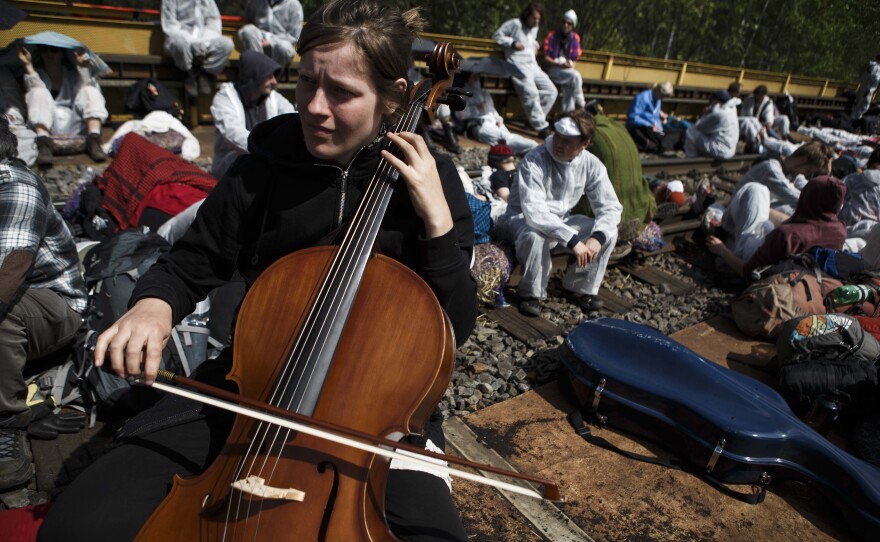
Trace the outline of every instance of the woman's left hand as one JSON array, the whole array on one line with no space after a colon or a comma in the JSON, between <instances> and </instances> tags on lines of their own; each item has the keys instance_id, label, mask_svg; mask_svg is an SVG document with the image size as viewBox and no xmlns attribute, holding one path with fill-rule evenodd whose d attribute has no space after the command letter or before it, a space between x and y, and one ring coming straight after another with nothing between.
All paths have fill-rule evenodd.
<instances>
[{"instance_id":1,"label":"woman's left hand","mask_svg":"<svg viewBox=\"0 0 880 542\"><path fill-rule=\"evenodd\" d=\"M437 170L435 161L422 137L412 132L390 133L386 136L401 150L404 160L399 159L386 149L382 151L382 157L400 173L407 185L415 211L425 224L427 238L439 237L452 230L453 222Z\"/></svg>"}]
</instances>

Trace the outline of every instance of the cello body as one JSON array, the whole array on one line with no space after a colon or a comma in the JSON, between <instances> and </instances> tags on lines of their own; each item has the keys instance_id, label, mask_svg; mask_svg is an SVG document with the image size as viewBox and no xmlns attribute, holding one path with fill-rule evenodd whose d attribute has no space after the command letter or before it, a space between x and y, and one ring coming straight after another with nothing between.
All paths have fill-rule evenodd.
<instances>
[{"instance_id":1,"label":"cello body","mask_svg":"<svg viewBox=\"0 0 880 542\"><path fill-rule=\"evenodd\" d=\"M185 479L176 476L172 490L139 533L138 540L252 540L395 540L384 520L384 486L388 465L385 458L306 435L272 427L239 415L220 455L202 475ZM350 313L340 337L312 417L379 436L399 436L420 432L444 393L453 371L455 346L451 325L432 292L417 274L391 258L371 256ZM252 286L241 307L234 343L234 366L229 378L238 384L241 395L266 401L280 384L282 360L288 359L296 346L337 247L318 247L296 252L272 264ZM261 477L269 487L303 491L303 501L262 497L231 488L231 484L252 474Z\"/></svg>"},{"instance_id":2,"label":"cello body","mask_svg":"<svg viewBox=\"0 0 880 542\"><path fill-rule=\"evenodd\" d=\"M759 381L706 360L653 328L624 320L599 318L582 323L568 335L562 359L584 408L602 423L659 443L712 478L728 483L769 483L785 479L800 481L816 488L833 502L856 534L867 540L876 540L880 532L880 469L845 452L800 420L777 392Z\"/></svg>"}]
</instances>

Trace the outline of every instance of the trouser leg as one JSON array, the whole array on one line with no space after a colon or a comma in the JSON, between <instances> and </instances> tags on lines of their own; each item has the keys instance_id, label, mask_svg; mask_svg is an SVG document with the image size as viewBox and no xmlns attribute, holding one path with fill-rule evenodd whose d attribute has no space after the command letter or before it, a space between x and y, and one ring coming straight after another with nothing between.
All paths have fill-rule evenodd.
<instances>
[{"instance_id":1,"label":"trouser leg","mask_svg":"<svg viewBox=\"0 0 880 542\"><path fill-rule=\"evenodd\" d=\"M42 126L51 132L54 124L55 102L49 90L44 87L33 87L25 94L25 99L27 106L28 119L33 126Z\"/></svg>"},{"instance_id":2,"label":"trouser leg","mask_svg":"<svg viewBox=\"0 0 880 542\"><path fill-rule=\"evenodd\" d=\"M82 322L81 316L70 308L62 297L52 290L32 288L26 290L19 300L12 306L0 322L0 414L15 414L27 410L26 398L27 390L22 372L27 361L44 357L68 345L73 339Z\"/></svg>"},{"instance_id":3,"label":"trouser leg","mask_svg":"<svg viewBox=\"0 0 880 542\"><path fill-rule=\"evenodd\" d=\"M97 119L103 124L109 116L106 106L106 101L102 93L99 88L87 85L82 87L75 98L75 109L80 119Z\"/></svg>"},{"instance_id":4,"label":"trouser leg","mask_svg":"<svg viewBox=\"0 0 880 542\"><path fill-rule=\"evenodd\" d=\"M512 81L521 101L523 109L532 128L538 131L542 130L550 125L546 119L546 114L542 106L541 99L538 89L536 85L534 75L529 71L522 77L513 77ZM521 70L528 71L520 66Z\"/></svg>"},{"instance_id":5,"label":"trouser leg","mask_svg":"<svg viewBox=\"0 0 880 542\"><path fill-rule=\"evenodd\" d=\"M238 36L244 50L248 50L256 52L263 52L262 39L262 32L259 28L252 24L248 24L241 27L238 32Z\"/></svg>"},{"instance_id":6,"label":"trouser leg","mask_svg":"<svg viewBox=\"0 0 880 542\"><path fill-rule=\"evenodd\" d=\"M224 36L203 42L199 55L202 59L202 67L204 71L210 74L215 75L221 72L224 68L232 51L234 46L232 41Z\"/></svg>"},{"instance_id":7,"label":"trouser leg","mask_svg":"<svg viewBox=\"0 0 880 542\"><path fill-rule=\"evenodd\" d=\"M541 107L545 116L549 114L558 96L558 90L553 82L545 72L538 68L534 76L536 85L540 98Z\"/></svg>"},{"instance_id":8,"label":"trouser leg","mask_svg":"<svg viewBox=\"0 0 880 542\"><path fill-rule=\"evenodd\" d=\"M287 42L277 42L271 46L271 57L283 68L287 67L291 62L295 54L295 46Z\"/></svg>"},{"instance_id":9,"label":"trouser leg","mask_svg":"<svg viewBox=\"0 0 880 542\"><path fill-rule=\"evenodd\" d=\"M562 88L563 93L562 102L562 110L568 112L578 108L583 108L585 104L582 77L578 71L568 68L552 68L548 73L551 80Z\"/></svg>"},{"instance_id":10,"label":"trouser leg","mask_svg":"<svg viewBox=\"0 0 880 542\"><path fill-rule=\"evenodd\" d=\"M517 259L522 267L522 274L518 288L518 294L523 298L533 298L544 299L547 294L547 286L552 266L552 262L550 253L553 243L539 233L524 225L516 236L515 249Z\"/></svg>"},{"instance_id":11,"label":"trouser leg","mask_svg":"<svg viewBox=\"0 0 880 542\"><path fill-rule=\"evenodd\" d=\"M189 72L193 66L193 51L189 42L181 36L173 35L165 37L164 49L166 54L171 57L176 67L182 71Z\"/></svg>"}]
</instances>

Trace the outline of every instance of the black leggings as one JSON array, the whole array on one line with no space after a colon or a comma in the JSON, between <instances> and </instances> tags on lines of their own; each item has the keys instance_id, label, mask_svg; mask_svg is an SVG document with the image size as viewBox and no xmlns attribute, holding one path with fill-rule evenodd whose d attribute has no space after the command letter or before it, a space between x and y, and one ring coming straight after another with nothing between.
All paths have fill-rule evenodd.
<instances>
[{"instance_id":1,"label":"black leggings","mask_svg":"<svg viewBox=\"0 0 880 542\"><path fill-rule=\"evenodd\" d=\"M122 445L106 454L73 481L52 506L39 531L38 542L59 541L120 542L133 539L154 510L170 490L173 474L192 475L202 472L222 448L230 427L230 416L214 412L200 418L129 439ZM391 470L386 491L386 515L390 528L398 537L413 541L463 541L467 539L458 513L445 482L436 476L414 471Z\"/></svg>"}]
</instances>

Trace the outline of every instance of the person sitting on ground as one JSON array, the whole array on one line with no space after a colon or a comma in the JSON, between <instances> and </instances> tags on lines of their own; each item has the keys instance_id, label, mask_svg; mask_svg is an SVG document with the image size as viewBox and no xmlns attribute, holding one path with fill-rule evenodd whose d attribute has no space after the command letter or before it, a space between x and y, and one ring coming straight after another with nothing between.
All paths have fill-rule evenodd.
<instances>
[{"instance_id":1,"label":"person sitting on ground","mask_svg":"<svg viewBox=\"0 0 880 542\"><path fill-rule=\"evenodd\" d=\"M288 66L295 55L295 46L301 33L303 22L303 9L301 3L297 0L248 0L243 17L249 23L239 28L238 35L244 50L264 53L284 68Z\"/></svg>"},{"instance_id":2,"label":"person sitting on ground","mask_svg":"<svg viewBox=\"0 0 880 542\"><path fill-rule=\"evenodd\" d=\"M56 209L42 180L17 158L17 142L4 115L0 115L0 491L27 483L33 473L26 434L31 417L31 410L26 402L27 388L22 372L27 361L44 357L70 344L82 323L82 314L86 308L87 292L80 270L77 250L69 229Z\"/></svg>"},{"instance_id":3,"label":"person sitting on ground","mask_svg":"<svg viewBox=\"0 0 880 542\"><path fill-rule=\"evenodd\" d=\"M864 239L880 221L880 147L869 156L866 168L861 172L851 174L842 179L847 189L846 196L843 206L838 216L847 227L848 245L851 238ZM851 247L859 249L865 245L861 242L859 246Z\"/></svg>"},{"instance_id":4,"label":"person sitting on ground","mask_svg":"<svg viewBox=\"0 0 880 542\"><path fill-rule=\"evenodd\" d=\"M214 0L162 0L161 9L161 26L165 37L164 52L171 57L176 67L185 73L184 86L186 93L193 98L200 94L207 95L213 93L217 75L223 70L234 47L232 41L222 35L222 25L219 10Z\"/></svg>"},{"instance_id":5,"label":"person sitting on ground","mask_svg":"<svg viewBox=\"0 0 880 542\"><path fill-rule=\"evenodd\" d=\"M511 187L515 180L516 170L516 158L511 148L502 141L499 144L491 147L488 152L488 165L494 169L489 179L491 188L494 194L499 198L506 202L508 201Z\"/></svg>"},{"instance_id":6,"label":"person sitting on ground","mask_svg":"<svg viewBox=\"0 0 880 542\"><path fill-rule=\"evenodd\" d=\"M26 46L18 45L18 57L24 66L24 81L28 118L36 133L37 156L36 164L45 168L54 164L53 148L50 136L57 135L65 136L86 134L86 153L96 162L102 162L108 159L102 148L101 126L109 115L104 97L96 79L89 66L88 52L83 49L71 50L45 45L37 46L38 59L34 59Z\"/></svg>"},{"instance_id":7,"label":"person sitting on ground","mask_svg":"<svg viewBox=\"0 0 880 542\"><path fill-rule=\"evenodd\" d=\"M580 35L573 30L577 24L577 17L575 11L570 9L563 16L562 28L549 32L544 41L543 48L543 65L551 80L562 88L562 112L585 108L585 102L582 77L574 66L582 53Z\"/></svg>"},{"instance_id":8,"label":"person sitting on ground","mask_svg":"<svg viewBox=\"0 0 880 542\"><path fill-rule=\"evenodd\" d=\"M737 118L737 107L741 101L737 98L731 97L729 93L724 91L717 91L711 95L709 103L700 119L687 130L684 150L688 157L705 156L717 159L729 159L735 155L737 143L739 139L739 124Z\"/></svg>"},{"instance_id":9,"label":"person sitting on ground","mask_svg":"<svg viewBox=\"0 0 880 542\"><path fill-rule=\"evenodd\" d=\"M546 139L552 132L547 117L555 102L558 95L558 91L552 80L540 67L537 60L539 45L537 38L538 28L543 15L543 5L537 1L526 5L518 18L508 20L495 31L493 38L504 50L506 59L517 67L523 73L523 77L513 77L512 82L521 101L523 109L532 128L538 131L538 138Z\"/></svg>"},{"instance_id":10,"label":"person sitting on ground","mask_svg":"<svg viewBox=\"0 0 880 542\"><path fill-rule=\"evenodd\" d=\"M740 179L734 194L750 183L760 183L769 189L769 204L774 210L789 216L794 210L803 187L811 177L830 174L832 162L835 156L831 148L820 142L810 142L799 147L787 157L781 160L771 158L760 162L750 168Z\"/></svg>"},{"instance_id":11,"label":"person sitting on ground","mask_svg":"<svg viewBox=\"0 0 880 542\"><path fill-rule=\"evenodd\" d=\"M214 156L212 166L212 175L219 180L239 156L247 153L249 135L254 127L261 122L282 114L294 112L295 108L285 97L275 90L277 79L281 72L281 66L263 53L245 50L241 55L239 62L238 79L235 83L223 83L214 97L211 107L211 111L215 126Z\"/></svg>"},{"instance_id":12,"label":"person sitting on ground","mask_svg":"<svg viewBox=\"0 0 880 542\"><path fill-rule=\"evenodd\" d=\"M561 243L573 251L577 262L568 267L562 286L585 312L602 308L602 302L597 296L612 250L615 246L622 209L603 164L587 150L595 134L595 120L591 114L582 109L562 116L554 125L555 133L544 144L527 154L517 171L516 181L511 188L506 212L497 220L495 231L499 238L514 244L517 259L522 266L522 277L518 287L519 311L528 316L539 316L552 267L550 250ZM568 214L583 195L587 195L594 217Z\"/></svg>"},{"instance_id":13,"label":"person sitting on ground","mask_svg":"<svg viewBox=\"0 0 880 542\"><path fill-rule=\"evenodd\" d=\"M640 152L659 153L669 149L664 148L663 138L664 134L663 125L668 115L661 108L663 98L671 96L675 89L669 81L655 84L650 88L639 93L631 104L627 116L626 127Z\"/></svg>"},{"instance_id":14,"label":"person sitting on ground","mask_svg":"<svg viewBox=\"0 0 880 542\"><path fill-rule=\"evenodd\" d=\"M466 105L464 109L455 113L456 118L462 123L468 136L488 145L496 145L503 141L512 149L515 154L523 155L538 145L536 141L511 132L505 124L503 118L496 109L492 95L481 87L481 79L478 73L464 73L465 81L463 88L472 94L466 100Z\"/></svg>"},{"instance_id":15,"label":"person sitting on ground","mask_svg":"<svg viewBox=\"0 0 880 542\"><path fill-rule=\"evenodd\" d=\"M846 228L837 216L845 197L846 185L829 175L811 179L804 188L794 213L790 218L771 231L760 243L754 243L745 251L732 250L718 237L712 235L707 238L708 251L721 257L727 265L744 278L755 278L752 273L761 268L775 264L784 259L816 247L840 250L846 238ZM757 206L745 210L750 222L743 225L746 229L754 229L759 221L767 221L767 215L756 212ZM748 206L747 197L735 202L736 196L725 213L739 213L736 207L740 205ZM760 190L767 190L764 186L750 183L750 187Z\"/></svg>"},{"instance_id":16,"label":"person sitting on ground","mask_svg":"<svg viewBox=\"0 0 880 542\"><path fill-rule=\"evenodd\" d=\"M874 60L869 61L865 68L862 72L854 106L853 107L851 116L852 120L858 120L867 112L872 103L874 95L880 85L880 54L877 54Z\"/></svg>"}]
</instances>

